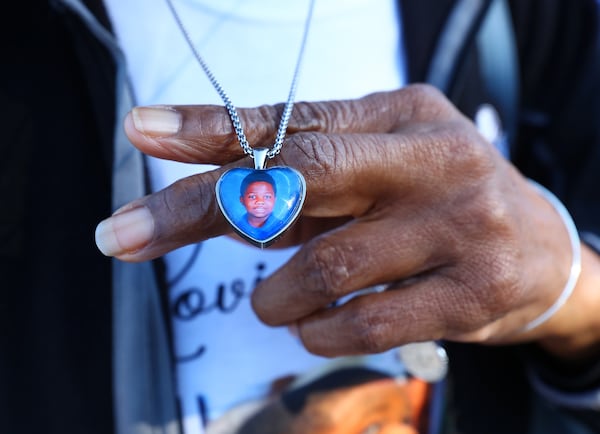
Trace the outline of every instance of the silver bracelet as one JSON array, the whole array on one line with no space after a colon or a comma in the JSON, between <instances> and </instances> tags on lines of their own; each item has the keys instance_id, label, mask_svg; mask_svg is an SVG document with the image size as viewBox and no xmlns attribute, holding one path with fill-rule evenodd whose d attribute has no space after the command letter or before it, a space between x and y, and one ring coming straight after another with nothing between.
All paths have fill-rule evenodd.
<instances>
[{"instance_id":1,"label":"silver bracelet","mask_svg":"<svg viewBox=\"0 0 600 434\"><path fill-rule=\"evenodd\" d=\"M530 184L553 206L561 218L567 230L570 240L572 252L572 260L569 277L565 286L562 292L556 301L547 310L523 327L522 331L530 331L546 321L554 315L565 303L572 293L578 281L581 271L581 244L579 234L571 216L565 207L555 195L543 186L533 180L529 179Z\"/></svg>"}]
</instances>

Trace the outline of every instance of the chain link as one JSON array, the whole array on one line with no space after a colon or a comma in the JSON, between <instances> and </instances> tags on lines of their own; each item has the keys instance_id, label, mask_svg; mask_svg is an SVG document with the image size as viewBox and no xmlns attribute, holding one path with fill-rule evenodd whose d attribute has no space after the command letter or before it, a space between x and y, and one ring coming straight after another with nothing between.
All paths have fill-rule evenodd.
<instances>
[{"instance_id":1,"label":"chain link","mask_svg":"<svg viewBox=\"0 0 600 434\"><path fill-rule=\"evenodd\" d=\"M240 145L246 154L254 158L252 148L249 144L244 132L242 123L235 107L226 93L196 48L174 5L172 0L166 0L168 6L178 26L185 38L194 56L223 101L230 117L234 130ZM315 0L310 0L308 15L305 23L304 30L299 53L287 100L282 115L273 146L269 150L267 154L268 158L274 158L281 150L285 137L288 124L292 113L297 85L300 68L305 48L309 28L312 17Z\"/></svg>"}]
</instances>

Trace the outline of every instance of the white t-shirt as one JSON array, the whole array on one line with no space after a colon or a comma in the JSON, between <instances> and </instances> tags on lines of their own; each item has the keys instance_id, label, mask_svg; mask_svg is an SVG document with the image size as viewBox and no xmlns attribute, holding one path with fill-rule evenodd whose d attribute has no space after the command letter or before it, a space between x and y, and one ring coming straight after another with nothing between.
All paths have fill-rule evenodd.
<instances>
[{"instance_id":1,"label":"white t-shirt","mask_svg":"<svg viewBox=\"0 0 600 434\"><path fill-rule=\"evenodd\" d=\"M238 404L265 396L274 380L284 376L318 371L331 360L309 354L285 328L268 328L258 320L250 307L249 296L256 282L270 274L287 261L297 248L279 249L275 246L261 250L225 236L175 250L165 256L177 363L178 388L185 434L202 433L202 412L211 420ZM174 0L174 4L198 50L236 107L253 106L286 101L296 63L309 2L305 0L284 2L276 0ZM317 0L298 83L297 100L321 100L359 97L371 92L398 88L405 82L400 35L399 15L394 0ZM137 105L164 104L223 104L221 99L199 66L169 10L165 0L105 0L127 60ZM183 177L212 168L206 165L194 165L147 158L153 190L160 189ZM368 357L369 363L401 373L401 367L391 353Z\"/></svg>"}]
</instances>

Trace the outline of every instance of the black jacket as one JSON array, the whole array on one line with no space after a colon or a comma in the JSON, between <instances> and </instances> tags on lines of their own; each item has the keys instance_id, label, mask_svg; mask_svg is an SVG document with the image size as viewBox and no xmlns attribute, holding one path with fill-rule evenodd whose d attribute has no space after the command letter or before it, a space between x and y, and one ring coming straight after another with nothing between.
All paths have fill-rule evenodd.
<instances>
[{"instance_id":1,"label":"black jacket","mask_svg":"<svg viewBox=\"0 0 600 434\"><path fill-rule=\"evenodd\" d=\"M0 157L0 432L9 434L30 433L110 433L114 431L111 262L97 251L92 237L96 224L111 213L111 179L115 117L115 67L113 57L72 11L52 1L35 0L13 4L14 12L2 14L3 53L0 95L2 102ZM517 133L511 146L513 163L526 175L550 187L567 206L581 232L600 234L600 191L597 179L600 168L600 50L596 0L515 0L511 2L517 40L520 80ZM530 389L523 371L523 360L555 363L528 346L496 348L449 344L452 399L449 413L462 433L527 433ZM403 0L402 5L410 81L425 81L430 60L447 16L455 2L450 0ZM481 72L478 54L473 43L460 52L459 67L451 78L448 94L465 114L472 116L479 105L490 100ZM591 373L597 363L592 362L584 367L558 365L546 374L549 381L575 380ZM110 29L101 1L85 0L91 11ZM577 412L576 417L600 429L600 414L591 412ZM600 375L589 375L577 388L600 387Z\"/></svg>"}]
</instances>

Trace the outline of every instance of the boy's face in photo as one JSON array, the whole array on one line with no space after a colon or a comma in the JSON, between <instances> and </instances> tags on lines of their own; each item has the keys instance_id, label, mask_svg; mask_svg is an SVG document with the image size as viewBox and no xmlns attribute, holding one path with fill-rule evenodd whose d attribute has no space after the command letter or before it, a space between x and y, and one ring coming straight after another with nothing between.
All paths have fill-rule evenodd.
<instances>
[{"instance_id":1,"label":"boy's face in photo","mask_svg":"<svg viewBox=\"0 0 600 434\"><path fill-rule=\"evenodd\" d=\"M246 209L250 217L258 219L266 219L272 212L274 207L275 199L274 189L270 183L263 181L255 181L248 185L244 194L240 199L241 203Z\"/></svg>"}]
</instances>

